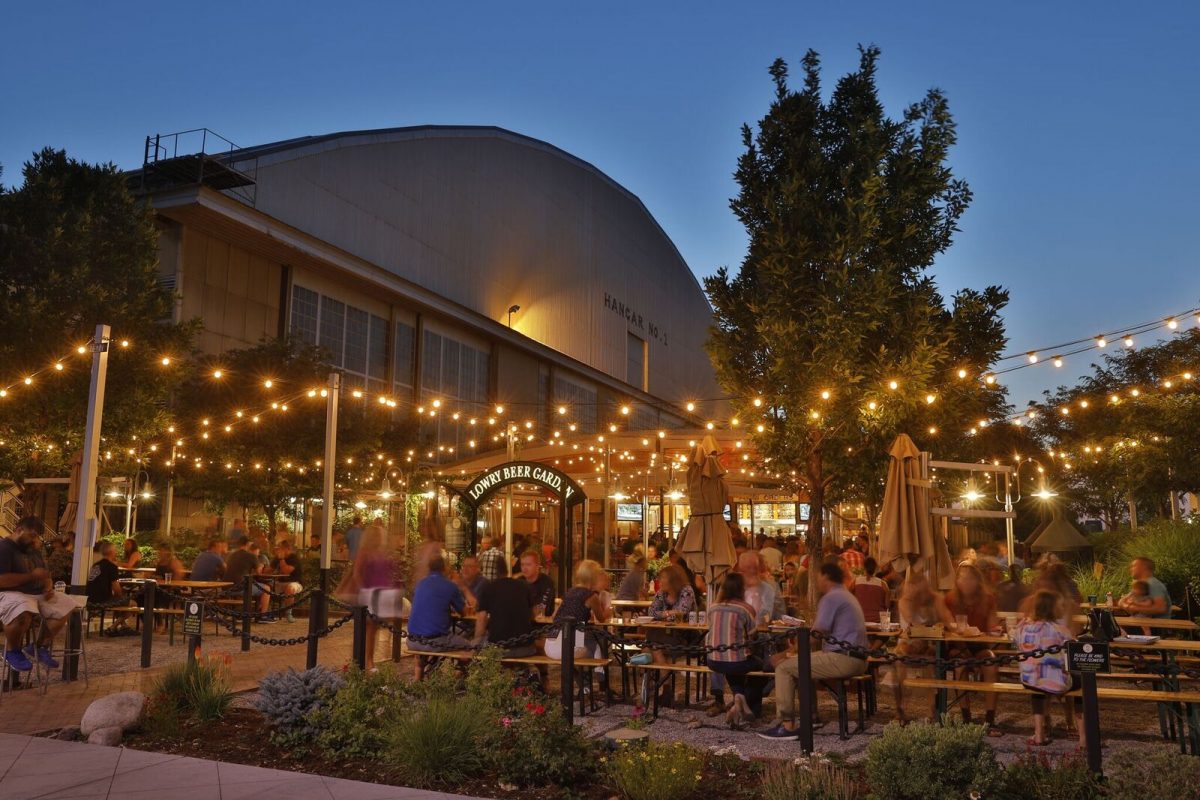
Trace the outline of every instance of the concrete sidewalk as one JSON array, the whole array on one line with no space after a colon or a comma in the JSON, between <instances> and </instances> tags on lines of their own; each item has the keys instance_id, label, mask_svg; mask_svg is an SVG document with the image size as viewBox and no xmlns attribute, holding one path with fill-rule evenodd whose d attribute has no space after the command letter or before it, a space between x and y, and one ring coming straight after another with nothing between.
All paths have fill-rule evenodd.
<instances>
[{"instance_id":1,"label":"concrete sidewalk","mask_svg":"<svg viewBox=\"0 0 1200 800\"><path fill-rule=\"evenodd\" d=\"M268 769L156 753L0 733L0 798L7 800L118 800L240 800L244 798L277 797L297 800L470 800L461 796Z\"/></svg>"}]
</instances>

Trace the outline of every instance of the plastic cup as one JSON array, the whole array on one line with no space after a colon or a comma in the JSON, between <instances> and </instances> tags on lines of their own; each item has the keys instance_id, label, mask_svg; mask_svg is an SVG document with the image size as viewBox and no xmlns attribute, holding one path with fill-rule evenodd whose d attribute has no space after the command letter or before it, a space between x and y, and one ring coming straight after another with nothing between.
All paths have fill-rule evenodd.
<instances>
[{"instance_id":1,"label":"plastic cup","mask_svg":"<svg viewBox=\"0 0 1200 800\"><path fill-rule=\"evenodd\" d=\"M879 619L880 625L884 628L890 627L891 621L891 616L890 612L886 611L880 611L879 614Z\"/></svg>"},{"instance_id":2,"label":"plastic cup","mask_svg":"<svg viewBox=\"0 0 1200 800\"><path fill-rule=\"evenodd\" d=\"M963 631L968 627L968 619L967 615L956 615L955 620L956 630Z\"/></svg>"}]
</instances>

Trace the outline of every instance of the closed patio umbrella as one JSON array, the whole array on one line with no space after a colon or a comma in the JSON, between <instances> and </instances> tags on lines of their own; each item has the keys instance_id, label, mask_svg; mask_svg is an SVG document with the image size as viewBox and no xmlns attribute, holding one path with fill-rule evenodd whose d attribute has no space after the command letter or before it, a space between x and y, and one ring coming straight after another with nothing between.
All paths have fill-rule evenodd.
<instances>
[{"instance_id":1,"label":"closed patio umbrella","mask_svg":"<svg viewBox=\"0 0 1200 800\"><path fill-rule=\"evenodd\" d=\"M889 450L890 461L881 517L879 542L880 562L891 563L899 572L913 568L927 572L934 587L946 591L953 586L953 566L945 539L934 530L930 509L930 482L921 478L921 453L909 436L900 433Z\"/></svg>"},{"instance_id":2,"label":"closed patio umbrella","mask_svg":"<svg viewBox=\"0 0 1200 800\"><path fill-rule=\"evenodd\" d=\"M63 532L73 532L78 511L79 499L81 492L82 451L77 451L73 457L67 500L63 513L58 522L58 531Z\"/></svg>"},{"instance_id":3,"label":"closed patio umbrella","mask_svg":"<svg viewBox=\"0 0 1200 800\"><path fill-rule=\"evenodd\" d=\"M718 459L719 450L712 436L707 436L693 451L687 474L687 487L691 515L677 546L693 572L703 574L709 585L735 563L736 556L729 528L722 515L728 502L728 492L723 476L725 472Z\"/></svg>"}]
</instances>

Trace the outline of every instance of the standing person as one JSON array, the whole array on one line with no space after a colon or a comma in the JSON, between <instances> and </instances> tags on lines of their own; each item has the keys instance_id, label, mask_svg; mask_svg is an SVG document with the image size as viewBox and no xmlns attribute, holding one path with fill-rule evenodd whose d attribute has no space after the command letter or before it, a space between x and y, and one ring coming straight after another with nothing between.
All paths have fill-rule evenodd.
<instances>
[{"instance_id":1,"label":"standing person","mask_svg":"<svg viewBox=\"0 0 1200 800\"><path fill-rule=\"evenodd\" d=\"M866 621L872 623L880 622L879 613L889 611L890 598L887 584L876 575L878 566L875 558L867 557L863 564L864 574L856 577L851 591L861 607Z\"/></svg>"},{"instance_id":2,"label":"standing person","mask_svg":"<svg viewBox=\"0 0 1200 800\"><path fill-rule=\"evenodd\" d=\"M209 540L207 549L196 557L192 567L190 579L194 581L216 581L221 580L225 573L225 564L224 557L227 546L225 539L214 537Z\"/></svg>"},{"instance_id":3,"label":"standing person","mask_svg":"<svg viewBox=\"0 0 1200 800\"><path fill-rule=\"evenodd\" d=\"M286 618L289 623L294 622L294 614L290 607L293 603L293 599L303 588L303 566L302 561L298 554L293 551L291 541L285 537L277 542L275 550L275 558L270 565L271 572L276 575L284 577L286 581L277 584L277 588L285 595L284 605L289 606Z\"/></svg>"},{"instance_id":4,"label":"standing person","mask_svg":"<svg viewBox=\"0 0 1200 800\"><path fill-rule=\"evenodd\" d=\"M87 578L87 598L89 604L103 604L124 596L124 590L120 583L115 544L109 541L101 541L96 548L99 558L89 571ZM110 635L120 635L127 631L125 614L113 611L113 625L109 630Z\"/></svg>"},{"instance_id":5,"label":"standing person","mask_svg":"<svg viewBox=\"0 0 1200 800\"><path fill-rule=\"evenodd\" d=\"M503 551L495 545L494 541L491 537L485 536L481 540L478 558L481 576L487 581L491 581L509 577L510 571L505 567Z\"/></svg>"},{"instance_id":6,"label":"standing person","mask_svg":"<svg viewBox=\"0 0 1200 800\"><path fill-rule=\"evenodd\" d=\"M981 572L975 565L963 563L956 569L954 586L945 597L946 609L957 619L965 616L967 625L987 634L997 628L996 599L987 587ZM950 658L991 658L995 655L987 645L963 643L950 649ZM995 725L995 718L998 694L989 691L985 696L985 708L987 732L992 738L1004 735ZM967 680L970 673L977 669L983 682L993 683L999 680L998 666L984 666L976 668L963 668L955 671L955 680ZM963 693L960 707L964 722L971 723L970 693Z\"/></svg>"},{"instance_id":7,"label":"standing person","mask_svg":"<svg viewBox=\"0 0 1200 800\"><path fill-rule=\"evenodd\" d=\"M764 546L758 551L766 563L767 569L772 575L778 574L782 567L783 561L783 553L778 549L775 538L770 537L765 538Z\"/></svg>"},{"instance_id":8,"label":"standing person","mask_svg":"<svg viewBox=\"0 0 1200 800\"><path fill-rule=\"evenodd\" d=\"M1030 746L1045 746L1051 739L1045 732L1046 696L1061 696L1079 687L1078 678L1067 674L1064 655L1060 652L1037 658L1029 658L1020 662L1020 682L1033 693L1031 699L1035 734L1025 742ZM1071 630L1057 621L1061 601L1053 592L1042 590L1033 595L1030 618L1021 622L1013 637L1018 650L1025 653L1061 646L1073 637ZM1073 725L1075 712L1082 700L1076 698L1074 702L1067 701L1067 728ZM1079 748L1086 747L1084 726L1078 725Z\"/></svg>"},{"instance_id":9,"label":"standing person","mask_svg":"<svg viewBox=\"0 0 1200 800\"><path fill-rule=\"evenodd\" d=\"M478 597L478 609L476 613L474 645L480 646L490 643L496 644L530 636L534 630L533 608L530 604L530 595L524 581L510 576L504 576L484 583ZM504 651L505 659L537 655L537 647L531 639L522 644L508 645Z\"/></svg>"},{"instance_id":10,"label":"standing person","mask_svg":"<svg viewBox=\"0 0 1200 800\"><path fill-rule=\"evenodd\" d=\"M131 570L136 568L141 559L141 554L136 539L130 537L123 540L123 550L121 560L118 564L119 569Z\"/></svg>"},{"instance_id":11,"label":"standing person","mask_svg":"<svg viewBox=\"0 0 1200 800\"><path fill-rule=\"evenodd\" d=\"M357 556L364 531L361 516L355 516L349 529L344 533L344 538L348 551L349 559L354 560Z\"/></svg>"},{"instance_id":12,"label":"standing person","mask_svg":"<svg viewBox=\"0 0 1200 800\"><path fill-rule=\"evenodd\" d=\"M375 668L375 655L378 626L376 619L394 620L406 615L408 603L403 596L403 590L397 587L395 576L396 564L385 548L386 532L381 526L372 526L364 530L359 545L358 554L337 592L346 596L354 595L358 604L367 607L365 664L367 671ZM452 595L441 583L446 583L458 593L457 587L440 574L441 581L429 586L428 603L423 602L422 619L417 622L419 631L433 631L433 636L449 632L448 612L445 607L452 601ZM410 650L420 650L423 646L410 640ZM445 565L438 555L439 574L444 573ZM433 589L440 589L441 598L434 596ZM423 634L413 630L410 623L409 633ZM445 613L445 626L441 623Z\"/></svg>"},{"instance_id":13,"label":"standing person","mask_svg":"<svg viewBox=\"0 0 1200 800\"><path fill-rule=\"evenodd\" d=\"M235 518L227 535L227 544L231 547L236 547L238 542L244 538L248 539L249 537L245 521L240 518Z\"/></svg>"},{"instance_id":14,"label":"standing person","mask_svg":"<svg viewBox=\"0 0 1200 800\"><path fill-rule=\"evenodd\" d=\"M5 658L10 668L24 673L34 668L30 657L36 657L41 664L52 669L60 666L51 653L53 640L77 606L69 597L54 590L53 579L43 563L38 542L44 525L38 517L26 517L19 520L8 538L0 540L0 617L6 642ZM22 646L33 622L34 615L40 615L43 621L35 643L22 651Z\"/></svg>"},{"instance_id":15,"label":"standing person","mask_svg":"<svg viewBox=\"0 0 1200 800\"><path fill-rule=\"evenodd\" d=\"M576 568L573 585L565 594L562 603L553 617L556 623L570 618L578 625L594 622L604 623L609 621L608 614L599 596L599 588L604 570L598 562L586 559L579 562ZM599 645L593 635L576 632L573 644L576 654L589 658L598 657ZM556 630L546 638L545 650L547 657L561 660L563 644L560 630Z\"/></svg>"},{"instance_id":16,"label":"standing person","mask_svg":"<svg viewBox=\"0 0 1200 800\"><path fill-rule=\"evenodd\" d=\"M1122 598L1117 605L1132 613L1134 609L1141 616L1169 619L1172 615L1172 603L1169 591L1163 582L1154 576L1154 562L1149 558L1144 556L1133 559L1130 564L1130 573L1132 580L1145 582L1149 602L1137 604L1136 609L1134 601L1127 600L1128 595Z\"/></svg>"},{"instance_id":17,"label":"standing person","mask_svg":"<svg viewBox=\"0 0 1200 800\"><path fill-rule=\"evenodd\" d=\"M707 611L708 631L706 643L709 648L725 647L729 649L710 652L707 659L709 668L727 681L733 693L733 699L726 713L726 722L731 729L742 729L750 719L761 715L764 678L750 677L747 673L763 671L764 665L761 658L752 652L751 647L757 630L756 611L745 599L745 576L738 573L728 573L722 582L718 599Z\"/></svg>"},{"instance_id":18,"label":"standing person","mask_svg":"<svg viewBox=\"0 0 1200 800\"><path fill-rule=\"evenodd\" d=\"M838 643L824 639L820 650L811 656L811 677L813 682L861 675L867 671L867 661L859 655L843 648L850 647L865 651L868 646L864 617L859 604L845 587L845 577L837 564L827 562L821 566L817 576L818 589L821 594L813 627L814 632L826 634ZM764 739L796 739L799 735L794 713L796 691L812 691L810 686L797 686L799 675L798 659L781 653L775 668L777 714L781 720L776 726L758 735Z\"/></svg>"},{"instance_id":19,"label":"standing person","mask_svg":"<svg viewBox=\"0 0 1200 800\"><path fill-rule=\"evenodd\" d=\"M553 582L540 570L540 554L534 550L528 550L520 556L520 570L522 577L527 583L527 590L530 596L530 604L536 611L535 617L553 613L556 594Z\"/></svg>"}]
</instances>

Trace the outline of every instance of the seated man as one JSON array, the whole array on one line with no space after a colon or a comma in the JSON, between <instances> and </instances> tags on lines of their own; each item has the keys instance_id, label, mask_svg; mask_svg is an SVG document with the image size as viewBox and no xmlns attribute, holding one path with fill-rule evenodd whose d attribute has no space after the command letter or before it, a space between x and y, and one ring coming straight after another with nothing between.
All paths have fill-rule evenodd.
<instances>
[{"instance_id":1,"label":"seated man","mask_svg":"<svg viewBox=\"0 0 1200 800\"><path fill-rule=\"evenodd\" d=\"M290 541L286 539L280 539L275 548L276 557L271 564L271 569L274 574L288 578L287 582L278 583L277 587L285 596L284 605L291 606L293 602L292 598L303 589L303 568L300 556L294 552ZM287 613L287 622L294 622L294 616L290 607Z\"/></svg>"},{"instance_id":2,"label":"seated man","mask_svg":"<svg viewBox=\"0 0 1200 800\"><path fill-rule=\"evenodd\" d=\"M509 576L485 582L478 596L474 644L479 645L502 642L529 634L534 630L533 608L530 604L530 596L524 581ZM538 649L532 640L521 644L504 649L504 657L521 657L535 655Z\"/></svg>"},{"instance_id":3,"label":"seated man","mask_svg":"<svg viewBox=\"0 0 1200 800\"><path fill-rule=\"evenodd\" d=\"M98 558L89 571L86 584L88 603L99 605L109 604L114 600L124 597L124 590L119 581L119 565L116 545L108 541L101 541L96 548ZM109 631L109 635L120 635L132 632L127 628L127 619L124 613L112 612L113 625Z\"/></svg>"},{"instance_id":4,"label":"seated man","mask_svg":"<svg viewBox=\"0 0 1200 800\"><path fill-rule=\"evenodd\" d=\"M226 543L224 539L219 537L214 537L209 540L207 549L196 557L190 575L190 581L220 581L225 573L225 566L224 555L226 551Z\"/></svg>"},{"instance_id":5,"label":"seated man","mask_svg":"<svg viewBox=\"0 0 1200 800\"><path fill-rule=\"evenodd\" d=\"M473 555L467 555L462 560L460 566L460 588L464 588L468 604L477 606L479 597L487 581L481 573L480 559Z\"/></svg>"},{"instance_id":6,"label":"seated man","mask_svg":"<svg viewBox=\"0 0 1200 800\"><path fill-rule=\"evenodd\" d=\"M461 636L453 633L450 612L462 613L465 607L465 601L462 591L446 575L446 565L442 556L436 555L428 563L429 574L417 584L414 591L408 627L409 639L409 649L415 652L437 652L471 647L470 642Z\"/></svg>"},{"instance_id":7,"label":"seated man","mask_svg":"<svg viewBox=\"0 0 1200 800\"><path fill-rule=\"evenodd\" d=\"M243 536L235 541L236 548L228 557L225 564L225 579L235 584L226 591L227 596L243 597L245 576L257 575L261 570L257 555L251 551L251 541ZM258 612L265 616L269 610L270 596L259 583L251 581L251 595L255 598ZM274 618L264 616L257 621L270 624L277 622Z\"/></svg>"},{"instance_id":8,"label":"seated man","mask_svg":"<svg viewBox=\"0 0 1200 800\"><path fill-rule=\"evenodd\" d=\"M39 539L43 524L37 517L26 517L18 521L10 538L0 540L0 616L7 647L5 658L11 668L19 672L30 671L33 665L29 657L34 656L47 668L59 667L50 650L54 638L77 605L68 597L54 591L52 579L41 558ZM21 648L36 613L44 620L35 645Z\"/></svg>"},{"instance_id":9,"label":"seated man","mask_svg":"<svg viewBox=\"0 0 1200 800\"><path fill-rule=\"evenodd\" d=\"M821 595L812 629L857 648L867 649L868 643L864 618L860 605L844 586L845 572L835 563L826 562L821 565L817 580ZM799 737L795 715L795 691L812 691L812 686L797 687L798 665L795 655L781 654L775 668L777 714L781 720L774 728L757 734L764 739L795 739ZM811 676L813 681L827 680L864 674L867 670L867 661L843 651L842 646L824 640L820 651L811 655Z\"/></svg>"}]
</instances>

